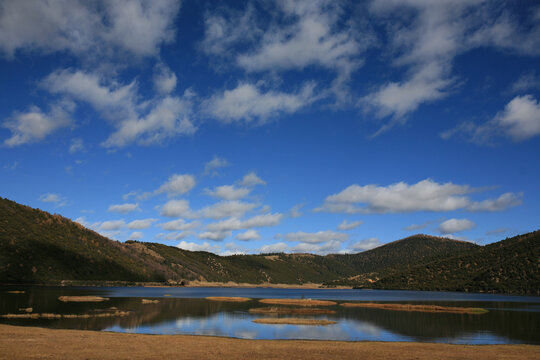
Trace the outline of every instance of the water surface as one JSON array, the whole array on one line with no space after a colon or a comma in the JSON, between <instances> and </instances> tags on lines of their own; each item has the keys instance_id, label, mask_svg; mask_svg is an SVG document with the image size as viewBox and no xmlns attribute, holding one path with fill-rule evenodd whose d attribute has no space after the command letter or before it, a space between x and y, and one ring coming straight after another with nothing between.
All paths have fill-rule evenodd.
<instances>
[{"instance_id":1,"label":"water surface","mask_svg":"<svg viewBox=\"0 0 540 360\"><path fill-rule=\"evenodd\" d=\"M241 288L191 288L95 287L0 287L0 314L23 313L22 309L31 307L33 313L76 314L94 314L115 309L130 312L126 317L97 317L64 319L10 319L0 318L0 323L56 328L79 329L154 334L189 334L223 336L250 339L311 339L357 341L412 341L475 344L506 344L515 343L540 344L540 297L440 292L368 290L305 289ZM485 308L490 311L482 315L406 312L367 308L346 308L338 305L329 307L335 314L303 317L315 319L326 319L336 321L336 325L320 326L279 325L256 324L251 321L266 315L250 314L248 309L268 306L258 302L262 298L307 298L324 300L385 302ZM108 301L93 303L64 303L57 299L64 295L92 295L108 297ZM254 299L244 303L219 302L206 300L206 296L239 296ZM159 299L158 303L142 304L143 299ZM11 294L9 290L22 290L25 294Z\"/></svg>"}]
</instances>

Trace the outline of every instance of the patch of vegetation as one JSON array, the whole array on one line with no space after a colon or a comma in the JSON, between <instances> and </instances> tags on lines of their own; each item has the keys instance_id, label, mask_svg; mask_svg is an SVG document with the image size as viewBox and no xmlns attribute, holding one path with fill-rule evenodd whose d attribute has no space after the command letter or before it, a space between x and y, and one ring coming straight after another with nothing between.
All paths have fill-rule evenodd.
<instances>
[{"instance_id":1,"label":"patch of vegetation","mask_svg":"<svg viewBox=\"0 0 540 360\"><path fill-rule=\"evenodd\" d=\"M275 324L279 325L284 324L299 325L322 326L330 325L338 323L336 321L324 320L315 319L293 318L262 318L253 320L254 323L265 324Z\"/></svg>"}]
</instances>

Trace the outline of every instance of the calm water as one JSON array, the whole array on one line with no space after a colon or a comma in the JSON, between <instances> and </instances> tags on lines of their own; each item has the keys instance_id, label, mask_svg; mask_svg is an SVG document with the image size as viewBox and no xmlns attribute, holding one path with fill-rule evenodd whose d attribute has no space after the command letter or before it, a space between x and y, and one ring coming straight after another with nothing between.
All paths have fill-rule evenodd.
<instances>
[{"instance_id":1,"label":"calm water","mask_svg":"<svg viewBox=\"0 0 540 360\"><path fill-rule=\"evenodd\" d=\"M407 291L349 290L302 290L259 288L250 289L222 288L133 288L19 287L0 287L0 314L22 313L22 308L32 307L34 313L77 314L94 314L114 308L123 311L129 311L129 315L121 317L97 317L66 319L10 319L0 318L0 323L61 328L156 334L189 334L222 336L252 339L319 339L357 341L414 341L477 344L494 344L517 343L540 344L540 297L530 297L478 294ZM257 301L262 298L303 298L345 301L369 301L468 307L480 307L490 310L485 314L479 315L408 312L361 308L327 307L337 313L329 315L303 316L307 318L333 320L338 324L325 326L272 325L252 323L253 319L266 316L250 314L248 309L267 306ZM108 301L93 303L63 303L57 299L63 295L92 295L110 297ZM229 303L204 300L208 296L240 296L254 299L245 303ZM143 299L158 299L160 303L142 304ZM11 294L10 290L24 290L25 294Z\"/></svg>"}]
</instances>

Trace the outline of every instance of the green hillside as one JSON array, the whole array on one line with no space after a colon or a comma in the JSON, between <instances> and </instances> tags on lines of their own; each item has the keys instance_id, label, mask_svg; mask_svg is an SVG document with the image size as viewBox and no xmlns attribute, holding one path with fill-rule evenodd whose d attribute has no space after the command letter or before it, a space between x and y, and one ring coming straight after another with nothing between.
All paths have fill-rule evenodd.
<instances>
[{"instance_id":1,"label":"green hillside","mask_svg":"<svg viewBox=\"0 0 540 360\"><path fill-rule=\"evenodd\" d=\"M219 256L208 252L193 252L162 244L131 241L123 243L111 240L64 217L21 205L9 200L0 198L0 283L57 284L106 284L113 281L128 283L152 282L178 284L194 281L252 283L284 283L288 284L321 283L328 286L343 285L373 288L475 291L487 291L507 293L538 293L539 285L538 261L539 257L539 231L482 247L471 243L424 235L416 235L357 254L320 256L311 254L274 254Z\"/></svg>"}]
</instances>

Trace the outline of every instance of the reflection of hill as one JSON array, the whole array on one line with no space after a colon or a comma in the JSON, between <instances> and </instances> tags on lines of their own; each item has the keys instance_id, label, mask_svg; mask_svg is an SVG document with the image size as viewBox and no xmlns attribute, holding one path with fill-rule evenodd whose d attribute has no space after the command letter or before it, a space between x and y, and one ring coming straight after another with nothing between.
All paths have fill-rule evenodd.
<instances>
[{"instance_id":1,"label":"reflection of hill","mask_svg":"<svg viewBox=\"0 0 540 360\"><path fill-rule=\"evenodd\" d=\"M380 309L341 308L337 313L337 317L345 319L355 319L367 322L391 332L406 336L421 341L435 341L447 338L456 338L466 334L482 332L488 332L494 335L530 343L540 343L540 314L521 311L493 311L480 315L456 314L441 314L382 310Z\"/></svg>"},{"instance_id":2,"label":"reflection of hill","mask_svg":"<svg viewBox=\"0 0 540 360\"><path fill-rule=\"evenodd\" d=\"M145 325L157 324L174 320L184 317L197 318L204 318L222 312L245 311L254 305L251 301L245 304L225 303L214 302L202 299L159 299L160 303L142 304L141 298L111 298L110 301L97 304L93 303L62 304L58 305L59 301L46 301L38 306L35 312L45 312L63 314L80 314L89 313L114 307L124 311L131 311L129 315L121 317L64 319L10 319L7 323L18 325L30 325L57 328L65 328L87 330L102 330L116 325L127 329ZM17 309L12 305L13 313Z\"/></svg>"}]
</instances>

